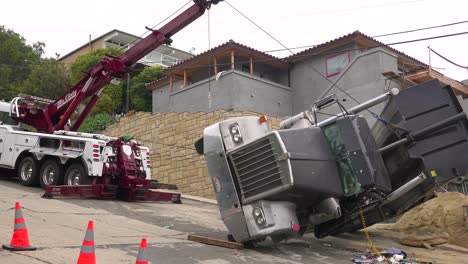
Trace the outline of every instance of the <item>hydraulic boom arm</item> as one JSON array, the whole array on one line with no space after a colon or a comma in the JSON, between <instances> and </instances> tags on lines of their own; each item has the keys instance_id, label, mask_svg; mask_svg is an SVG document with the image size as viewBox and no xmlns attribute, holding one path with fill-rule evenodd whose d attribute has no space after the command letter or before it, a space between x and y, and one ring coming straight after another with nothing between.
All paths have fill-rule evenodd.
<instances>
[{"instance_id":1,"label":"hydraulic boom arm","mask_svg":"<svg viewBox=\"0 0 468 264\"><path fill-rule=\"evenodd\" d=\"M91 98L89 102L81 112L70 128L71 131L76 131L80 126L99 98L105 86L111 82L113 78L121 78L125 73L127 68L130 67L143 57L162 44L169 44L172 42L171 37L176 33L204 14L205 10L210 8L212 4L216 4L223 0L194 0L194 4L189 8L162 27L158 30L153 30L152 33L143 39L130 49L118 57L112 58L104 58L99 65L91 69L87 76L80 81L64 95L52 103L49 104L44 107L33 103L32 99L23 101L18 106L18 99L14 100L14 106L12 110L12 116L16 121L30 125L41 131L49 133L59 130L63 130L73 113L85 99Z\"/></svg>"}]
</instances>

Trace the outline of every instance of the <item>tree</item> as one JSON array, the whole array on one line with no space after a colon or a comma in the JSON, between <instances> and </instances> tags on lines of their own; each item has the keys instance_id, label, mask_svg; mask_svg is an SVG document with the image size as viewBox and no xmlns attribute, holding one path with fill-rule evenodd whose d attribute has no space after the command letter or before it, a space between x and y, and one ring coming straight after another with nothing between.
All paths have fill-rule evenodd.
<instances>
[{"instance_id":1,"label":"tree","mask_svg":"<svg viewBox=\"0 0 468 264\"><path fill-rule=\"evenodd\" d=\"M86 119L80 127L79 131L81 132L90 133L95 133L99 131L103 131L108 125L112 123L112 117L108 114L96 114L95 116L91 116L87 118Z\"/></svg>"},{"instance_id":2,"label":"tree","mask_svg":"<svg viewBox=\"0 0 468 264\"><path fill-rule=\"evenodd\" d=\"M120 49L111 47L111 48L98 49L89 53L78 56L76 60L72 63L70 67L71 71L71 79L72 83L76 83L86 76L86 72L87 72L93 67L98 65L99 63L106 55L117 56L124 52ZM96 104L94 108L92 114L102 113L95 109L100 109L107 113L118 113L123 111L124 93L124 85L125 81L118 85L114 85L110 84L105 87L102 95L100 100ZM107 96L111 100L104 100Z\"/></svg>"},{"instance_id":3,"label":"tree","mask_svg":"<svg viewBox=\"0 0 468 264\"><path fill-rule=\"evenodd\" d=\"M22 36L15 32L0 25L0 99L8 100L17 95L20 86L23 81L27 79L31 71L31 66L37 63L44 52L45 43L39 42L35 43L31 46L26 44L26 40Z\"/></svg>"},{"instance_id":4,"label":"tree","mask_svg":"<svg viewBox=\"0 0 468 264\"><path fill-rule=\"evenodd\" d=\"M152 112L152 96L151 92L146 89L146 84L159 78L162 76L163 67L158 65L159 66L148 67L144 68L142 72L133 78L131 80L130 94L131 108L133 110L139 111L143 111Z\"/></svg>"},{"instance_id":5,"label":"tree","mask_svg":"<svg viewBox=\"0 0 468 264\"><path fill-rule=\"evenodd\" d=\"M69 80L69 75L64 65L53 58L49 58L47 59L43 59L38 63L31 66L31 73L20 88L20 93L51 99L56 99L60 97L70 89Z\"/></svg>"}]
</instances>

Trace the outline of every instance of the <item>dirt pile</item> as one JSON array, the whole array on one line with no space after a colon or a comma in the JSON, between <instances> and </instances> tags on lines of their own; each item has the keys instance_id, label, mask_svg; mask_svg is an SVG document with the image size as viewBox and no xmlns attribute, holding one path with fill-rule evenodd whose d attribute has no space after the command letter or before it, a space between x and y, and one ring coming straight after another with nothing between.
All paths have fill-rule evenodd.
<instances>
[{"instance_id":1,"label":"dirt pile","mask_svg":"<svg viewBox=\"0 0 468 264\"><path fill-rule=\"evenodd\" d=\"M450 244L462 246L468 248L468 225L465 225L463 206L468 205L468 196L460 193L451 192L439 193L439 196L416 207L404 214L392 228L395 231L402 232L406 237L415 238L426 238L430 237L434 238L438 238L442 237L447 239Z\"/></svg>"}]
</instances>

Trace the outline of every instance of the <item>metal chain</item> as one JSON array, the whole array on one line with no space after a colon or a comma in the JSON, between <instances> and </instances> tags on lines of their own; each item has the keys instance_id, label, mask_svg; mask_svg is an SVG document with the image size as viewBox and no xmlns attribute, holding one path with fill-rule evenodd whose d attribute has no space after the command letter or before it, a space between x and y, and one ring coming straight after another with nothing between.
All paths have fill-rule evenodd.
<instances>
[{"instance_id":1,"label":"metal chain","mask_svg":"<svg viewBox=\"0 0 468 264\"><path fill-rule=\"evenodd\" d=\"M363 211L361 207L359 207L359 211L360 217L363 227L366 238L371 248L378 257L380 257L382 256L378 250L376 248L371 239L367 229L366 221L364 216ZM387 260L386 258L385 260Z\"/></svg>"}]
</instances>

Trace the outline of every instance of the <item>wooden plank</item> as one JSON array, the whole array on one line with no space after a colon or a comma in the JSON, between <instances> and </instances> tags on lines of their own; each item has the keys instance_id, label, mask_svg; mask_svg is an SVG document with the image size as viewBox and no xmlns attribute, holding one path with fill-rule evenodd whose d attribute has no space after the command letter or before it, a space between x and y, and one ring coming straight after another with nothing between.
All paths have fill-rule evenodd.
<instances>
[{"instance_id":1,"label":"wooden plank","mask_svg":"<svg viewBox=\"0 0 468 264\"><path fill-rule=\"evenodd\" d=\"M188 235L187 239L196 242L211 245L227 248L234 249L241 249L245 248L243 243L227 241L228 240L223 240L207 237L195 235Z\"/></svg>"},{"instance_id":2,"label":"wooden plank","mask_svg":"<svg viewBox=\"0 0 468 264\"><path fill-rule=\"evenodd\" d=\"M231 50L231 69L235 69L235 55L234 50Z\"/></svg>"},{"instance_id":3,"label":"wooden plank","mask_svg":"<svg viewBox=\"0 0 468 264\"><path fill-rule=\"evenodd\" d=\"M253 59L251 55L250 58L250 75L253 75L254 71L253 73Z\"/></svg>"},{"instance_id":4,"label":"wooden plank","mask_svg":"<svg viewBox=\"0 0 468 264\"><path fill-rule=\"evenodd\" d=\"M170 82L169 80L170 84L170 92L173 92L173 76L171 73L169 76Z\"/></svg>"},{"instance_id":5,"label":"wooden plank","mask_svg":"<svg viewBox=\"0 0 468 264\"><path fill-rule=\"evenodd\" d=\"M213 59L214 63L214 75L216 76L218 73L217 60L216 55Z\"/></svg>"}]
</instances>

